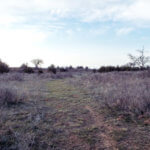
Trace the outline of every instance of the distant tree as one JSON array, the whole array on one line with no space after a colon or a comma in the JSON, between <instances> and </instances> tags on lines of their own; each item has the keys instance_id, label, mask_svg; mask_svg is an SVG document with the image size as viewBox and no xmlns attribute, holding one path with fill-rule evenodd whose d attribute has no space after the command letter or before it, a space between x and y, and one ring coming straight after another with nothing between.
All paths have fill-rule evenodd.
<instances>
[{"instance_id":1,"label":"distant tree","mask_svg":"<svg viewBox=\"0 0 150 150\"><path fill-rule=\"evenodd\" d=\"M73 68L71 65L67 68L70 70L74 69Z\"/></svg>"},{"instance_id":2,"label":"distant tree","mask_svg":"<svg viewBox=\"0 0 150 150\"><path fill-rule=\"evenodd\" d=\"M78 71L79 70L83 70L85 68L82 66L77 66Z\"/></svg>"},{"instance_id":3,"label":"distant tree","mask_svg":"<svg viewBox=\"0 0 150 150\"><path fill-rule=\"evenodd\" d=\"M139 55L137 56L131 55L133 54L128 54L129 58L131 62L129 62L129 65L132 67L139 66L137 67L142 67L142 68L146 67L146 65L149 61L150 63L150 57L149 56L145 56L145 51L144 46L141 50L137 50L137 51Z\"/></svg>"},{"instance_id":4,"label":"distant tree","mask_svg":"<svg viewBox=\"0 0 150 150\"><path fill-rule=\"evenodd\" d=\"M88 71L90 69L87 67L85 67L85 70Z\"/></svg>"},{"instance_id":5,"label":"distant tree","mask_svg":"<svg viewBox=\"0 0 150 150\"><path fill-rule=\"evenodd\" d=\"M95 69L92 70L94 74L95 73L98 71Z\"/></svg>"},{"instance_id":6,"label":"distant tree","mask_svg":"<svg viewBox=\"0 0 150 150\"><path fill-rule=\"evenodd\" d=\"M43 64L43 60L39 59L33 59L31 62L34 64L36 69L38 69L41 64Z\"/></svg>"}]
</instances>

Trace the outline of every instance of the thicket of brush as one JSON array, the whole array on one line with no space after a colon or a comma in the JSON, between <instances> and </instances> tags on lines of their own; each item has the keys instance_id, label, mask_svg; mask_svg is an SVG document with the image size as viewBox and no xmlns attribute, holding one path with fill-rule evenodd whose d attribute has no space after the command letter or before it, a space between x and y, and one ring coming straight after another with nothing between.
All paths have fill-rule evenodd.
<instances>
[{"instance_id":1,"label":"thicket of brush","mask_svg":"<svg viewBox=\"0 0 150 150\"><path fill-rule=\"evenodd\" d=\"M150 115L150 74L147 70L142 72L115 72L103 74L96 73L96 74L85 75L81 77L79 77L78 82L78 84L81 84L84 88L88 89L92 98L93 99L99 102L104 106L112 110L113 111L117 111L122 112L131 113L138 116L139 115Z\"/></svg>"},{"instance_id":2,"label":"thicket of brush","mask_svg":"<svg viewBox=\"0 0 150 150\"><path fill-rule=\"evenodd\" d=\"M101 73L102 72L108 72L119 71L117 72L124 71L141 71L150 69L147 67L137 67L123 66L102 66L101 68L97 70L97 71Z\"/></svg>"},{"instance_id":3,"label":"thicket of brush","mask_svg":"<svg viewBox=\"0 0 150 150\"><path fill-rule=\"evenodd\" d=\"M25 73L34 73L34 69L25 64L24 64L20 67L19 71Z\"/></svg>"}]
</instances>

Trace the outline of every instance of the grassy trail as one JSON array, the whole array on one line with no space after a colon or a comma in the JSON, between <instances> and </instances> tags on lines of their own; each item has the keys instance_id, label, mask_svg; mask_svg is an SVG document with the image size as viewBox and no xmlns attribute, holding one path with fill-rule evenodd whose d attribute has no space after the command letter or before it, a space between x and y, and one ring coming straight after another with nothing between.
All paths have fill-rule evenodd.
<instances>
[{"instance_id":1,"label":"grassy trail","mask_svg":"<svg viewBox=\"0 0 150 150\"><path fill-rule=\"evenodd\" d=\"M58 120L55 125L56 128L63 128L64 131L66 136L62 138L65 142L67 147L64 147L64 149L68 148L69 149L85 149L89 150L93 149L97 150L100 149L113 150L117 150L116 143L113 139L111 135L112 130L111 126L106 123L103 115L96 112L95 107L95 103L92 102L88 95L84 90L67 84L67 82L61 80L57 81L50 82L48 86L50 90L50 101L47 102L47 105L49 105L56 109L56 113L59 117Z\"/></svg>"}]
</instances>

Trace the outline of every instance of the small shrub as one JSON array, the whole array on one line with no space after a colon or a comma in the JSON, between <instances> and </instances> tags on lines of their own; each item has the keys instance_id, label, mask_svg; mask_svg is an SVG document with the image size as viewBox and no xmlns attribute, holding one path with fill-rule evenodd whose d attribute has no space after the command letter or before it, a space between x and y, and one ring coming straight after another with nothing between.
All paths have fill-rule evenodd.
<instances>
[{"instance_id":1,"label":"small shrub","mask_svg":"<svg viewBox=\"0 0 150 150\"><path fill-rule=\"evenodd\" d=\"M60 72L68 72L68 69L63 67L61 67L59 68Z\"/></svg>"},{"instance_id":2,"label":"small shrub","mask_svg":"<svg viewBox=\"0 0 150 150\"><path fill-rule=\"evenodd\" d=\"M68 67L69 70L73 70L74 68L71 66Z\"/></svg>"},{"instance_id":3,"label":"small shrub","mask_svg":"<svg viewBox=\"0 0 150 150\"><path fill-rule=\"evenodd\" d=\"M85 67L85 71L88 71L90 69L87 67Z\"/></svg>"},{"instance_id":4,"label":"small shrub","mask_svg":"<svg viewBox=\"0 0 150 150\"><path fill-rule=\"evenodd\" d=\"M17 138L16 139L14 132L10 129L5 130L2 134L1 132L0 141L0 149L3 150L17 150L18 149Z\"/></svg>"},{"instance_id":5,"label":"small shrub","mask_svg":"<svg viewBox=\"0 0 150 150\"><path fill-rule=\"evenodd\" d=\"M4 88L0 88L0 105L7 105L7 106L20 103L22 100L21 96L18 95L16 90L9 88L8 88L2 87Z\"/></svg>"},{"instance_id":6,"label":"small shrub","mask_svg":"<svg viewBox=\"0 0 150 150\"><path fill-rule=\"evenodd\" d=\"M99 69L99 72L108 72L115 71L115 67L111 66L105 66L107 67L103 66Z\"/></svg>"},{"instance_id":7,"label":"small shrub","mask_svg":"<svg viewBox=\"0 0 150 150\"><path fill-rule=\"evenodd\" d=\"M84 67L83 66L79 66L78 65L77 70L84 70Z\"/></svg>"},{"instance_id":8,"label":"small shrub","mask_svg":"<svg viewBox=\"0 0 150 150\"><path fill-rule=\"evenodd\" d=\"M42 74L43 72L42 68L41 70L40 68L38 71L39 74Z\"/></svg>"},{"instance_id":9,"label":"small shrub","mask_svg":"<svg viewBox=\"0 0 150 150\"><path fill-rule=\"evenodd\" d=\"M48 72L52 72L54 74L58 73L57 72L57 70L54 65L52 65L48 67Z\"/></svg>"},{"instance_id":10,"label":"small shrub","mask_svg":"<svg viewBox=\"0 0 150 150\"><path fill-rule=\"evenodd\" d=\"M0 73L8 73L9 71L9 66L5 63L1 61L0 62Z\"/></svg>"},{"instance_id":11,"label":"small shrub","mask_svg":"<svg viewBox=\"0 0 150 150\"><path fill-rule=\"evenodd\" d=\"M95 69L92 70L94 74L95 73L98 71Z\"/></svg>"},{"instance_id":12,"label":"small shrub","mask_svg":"<svg viewBox=\"0 0 150 150\"><path fill-rule=\"evenodd\" d=\"M28 73L34 73L34 72L33 68L29 67L25 64L23 64L20 68L21 72Z\"/></svg>"}]
</instances>

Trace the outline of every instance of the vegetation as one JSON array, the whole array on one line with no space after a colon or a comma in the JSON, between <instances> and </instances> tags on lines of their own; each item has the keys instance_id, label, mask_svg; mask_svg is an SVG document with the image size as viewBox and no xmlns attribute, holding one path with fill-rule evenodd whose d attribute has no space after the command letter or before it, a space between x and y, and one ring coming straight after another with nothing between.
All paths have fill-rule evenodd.
<instances>
[{"instance_id":1,"label":"vegetation","mask_svg":"<svg viewBox=\"0 0 150 150\"><path fill-rule=\"evenodd\" d=\"M54 65L52 65L48 67L48 72L51 72L55 74L57 73L57 70Z\"/></svg>"},{"instance_id":2,"label":"vegetation","mask_svg":"<svg viewBox=\"0 0 150 150\"><path fill-rule=\"evenodd\" d=\"M47 69L39 68L41 62L37 60L35 62L35 68L31 68L27 64L23 64L20 68L9 68L8 65L0 61L0 73L8 72L5 74L0 74L0 150L55 150L66 149L70 150L77 149L94 150L98 149L123 150L129 149L130 150L149 150L150 132L149 133L150 125L150 72L149 67L146 67L149 58L144 55L144 48L140 53L140 57L130 57L132 61L136 65L114 66L103 66L99 69L92 69L80 66L76 68L70 67L56 67L53 65L49 66Z\"/></svg>"},{"instance_id":3,"label":"vegetation","mask_svg":"<svg viewBox=\"0 0 150 150\"><path fill-rule=\"evenodd\" d=\"M68 72L68 68L60 67L59 70L61 72Z\"/></svg>"},{"instance_id":4,"label":"vegetation","mask_svg":"<svg viewBox=\"0 0 150 150\"><path fill-rule=\"evenodd\" d=\"M136 67L124 66L118 67L120 66L114 67L116 66L102 66L99 70L98 68L98 72L102 73L103 72L111 72L118 71L116 72L127 71L137 71L144 70L148 70L148 67Z\"/></svg>"},{"instance_id":5,"label":"vegetation","mask_svg":"<svg viewBox=\"0 0 150 150\"><path fill-rule=\"evenodd\" d=\"M41 64L43 64L43 60L39 59L33 59L31 62L34 64L36 69L38 69Z\"/></svg>"},{"instance_id":6,"label":"vegetation","mask_svg":"<svg viewBox=\"0 0 150 150\"><path fill-rule=\"evenodd\" d=\"M86 75L81 78L78 82L83 84L84 87L88 87L86 89L90 91L92 96L102 104L106 106L112 110L125 112L127 113L131 113L134 115L142 115L147 114L147 116L150 112L150 102L149 98L150 94L150 90L149 84L150 86L149 79L149 72L145 71L141 72L126 72L122 72L118 73L116 72L105 74L100 74Z\"/></svg>"},{"instance_id":7,"label":"vegetation","mask_svg":"<svg viewBox=\"0 0 150 150\"><path fill-rule=\"evenodd\" d=\"M8 73L7 76L3 73L0 77L0 125L0 149L5 150L5 149L9 150L14 149L19 150L62 149L83 149L87 150L92 149L141 149L148 150L149 148L150 132L149 134L150 121L149 119L150 115L149 98L150 94L149 87L149 71L136 71L134 72L114 72L102 74L101 73L83 72L72 72L72 79L69 75L71 72L59 72L56 74L46 73L46 72L40 75L36 74L20 74L23 80L21 81L14 78L17 73Z\"/></svg>"},{"instance_id":8,"label":"vegetation","mask_svg":"<svg viewBox=\"0 0 150 150\"><path fill-rule=\"evenodd\" d=\"M129 64L131 66L136 67L134 66L142 67L142 68L146 67L146 64L150 62L150 57L149 56L145 56L145 51L143 46L143 49L139 50L137 50L137 51L139 55L137 56L135 56L131 54L128 55L131 61Z\"/></svg>"},{"instance_id":9,"label":"vegetation","mask_svg":"<svg viewBox=\"0 0 150 150\"><path fill-rule=\"evenodd\" d=\"M0 90L0 105L2 106L3 105L8 106L20 103L21 101L22 103L23 97L18 95L17 96L17 91L11 88L3 87L1 87Z\"/></svg>"},{"instance_id":10,"label":"vegetation","mask_svg":"<svg viewBox=\"0 0 150 150\"><path fill-rule=\"evenodd\" d=\"M28 66L27 64L23 64L20 68L20 71L26 73L34 73L34 72L33 68L29 67Z\"/></svg>"},{"instance_id":11,"label":"vegetation","mask_svg":"<svg viewBox=\"0 0 150 150\"><path fill-rule=\"evenodd\" d=\"M9 71L9 66L5 63L0 60L0 73L8 73Z\"/></svg>"},{"instance_id":12,"label":"vegetation","mask_svg":"<svg viewBox=\"0 0 150 150\"><path fill-rule=\"evenodd\" d=\"M42 74L43 72L42 68L41 70L40 68L38 71L39 74Z\"/></svg>"}]
</instances>

